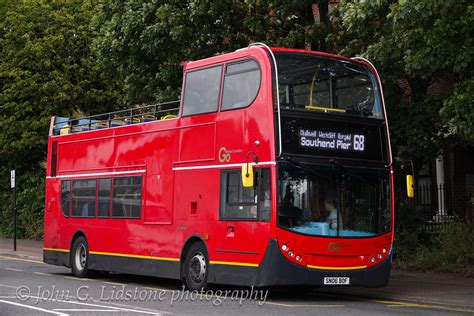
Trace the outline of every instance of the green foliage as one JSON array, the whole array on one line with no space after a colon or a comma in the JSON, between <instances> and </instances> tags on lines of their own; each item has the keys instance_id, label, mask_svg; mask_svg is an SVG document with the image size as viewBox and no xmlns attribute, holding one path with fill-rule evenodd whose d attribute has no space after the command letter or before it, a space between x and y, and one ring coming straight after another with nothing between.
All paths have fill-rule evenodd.
<instances>
[{"instance_id":1,"label":"green foliage","mask_svg":"<svg viewBox=\"0 0 474 316\"><path fill-rule=\"evenodd\" d=\"M474 143L474 76L457 84L456 85L453 92L444 102L444 106L441 110L441 116L448 125L448 128L450 132L456 135L460 135Z\"/></svg>"},{"instance_id":2,"label":"green foliage","mask_svg":"<svg viewBox=\"0 0 474 316\"><path fill-rule=\"evenodd\" d=\"M102 70L111 73L123 81L123 90L127 103L142 103L177 99L180 95L182 70L179 66L185 61L200 59L245 47L251 42L262 41L275 46L305 48L307 43L311 43L313 48L325 49L325 39L329 31L329 25L318 23L313 17L312 5L320 2L322 7L327 6L327 1L284 1L252 0L243 2L239 1L209 1L191 0L178 2L135 0L114 1L102 0L100 4L100 12L93 18L93 24L99 35L94 41L93 45L98 57L98 62Z\"/></svg>"},{"instance_id":3,"label":"green foliage","mask_svg":"<svg viewBox=\"0 0 474 316\"><path fill-rule=\"evenodd\" d=\"M101 1L100 13L94 17L93 24L100 35L93 42L98 55L98 62L104 71L110 72L123 80L127 104L177 99L180 94L182 71L179 65L186 61L208 57L223 51L229 51L245 45L246 41L243 33L239 31L242 27L241 22L246 14L242 3L234 1L213 2L201 1L170 2L160 1L129 0L125 1Z\"/></svg>"},{"instance_id":4,"label":"green foliage","mask_svg":"<svg viewBox=\"0 0 474 316\"><path fill-rule=\"evenodd\" d=\"M397 155L405 159L422 160L434 157L443 146L455 142L472 142L474 135L472 124L474 113L472 102L472 81L474 65L474 6L471 1L413 0L397 1L391 0L361 1L342 1L334 16L339 17L338 32L329 37L334 45L345 55L365 55L379 68L385 90L392 139ZM453 79L456 84L453 89L436 92L430 91L430 87L441 82L450 83Z\"/></svg>"},{"instance_id":5,"label":"green foliage","mask_svg":"<svg viewBox=\"0 0 474 316\"><path fill-rule=\"evenodd\" d=\"M424 219L421 209L410 204L401 203L399 207L395 218L396 222L395 229L395 242L394 247L397 261L404 262L409 259L419 250L422 245L431 245L433 238L432 233L428 230L424 228L427 223Z\"/></svg>"},{"instance_id":6,"label":"green foliage","mask_svg":"<svg viewBox=\"0 0 474 316\"><path fill-rule=\"evenodd\" d=\"M17 234L18 238L22 238L41 239L43 235L43 222L44 200L45 181L44 170L39 170L39 172L31 172L27 174L17 174L16 184L19 189L17 192ZM4 236L9 237L13 236L13 214L11 206L12 204L12 195L10 190L4 190L1 196L3 203L0 209L0 214L2 221L0 228L0 236ZM5 178L9 177L9 171L8 174L2 172L1 176Z\"/></svg>"},{"instance_id":7,"label":"green foliage","mask_svg":"<svg viewBox=\"0 0 474 316\"><path fill-rule=\"evenodd\" d=\"M72 0L63 1L29 0L7 1L0 10L0 179L9 179L9 170L15 168L20 176L18 197L21 208L20 222L23 231L27 236L38 237L42 230L40 206L45 198L41 196L44 185L44 169L42 165L45 159L48 134L51 115L68 116L74 111L78 110L88 113L105 111L112 108L120 100L114 80L106 74L98 71L90 46L95 33L89 26L90 20L97 10L93 0L82 1ZM9 203L1 203L2 227L10 227L11 216ZM0 191L3 196L10 196L8 182L3 180L0 184Z\"/></svg>"},{"instance_id":8,"label":"green foliage","mask_svg":"<svg viewBox=\"0 0 474 316\"><path fill-rule=\"evenodd\" d=\"M401 228L398 245L396 249L398 255L395 263L400 267L404 268L422 270L432 270L461 273L467 276L474 276L474 225L454 218L453 220L439 224L430 230L412 227L412 229L406 228ZM430 238L423 240L427 235Z\"/></svg>"}]
</instances>

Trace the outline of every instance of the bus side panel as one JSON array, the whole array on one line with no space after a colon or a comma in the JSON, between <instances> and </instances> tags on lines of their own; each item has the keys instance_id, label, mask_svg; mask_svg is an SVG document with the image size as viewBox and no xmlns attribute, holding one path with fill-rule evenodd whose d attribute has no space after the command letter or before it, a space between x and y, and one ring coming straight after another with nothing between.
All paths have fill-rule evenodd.
<instances>
[{"instance_id":1,"label":"bus side panel","mask_svg":"<svg viewBox=\"0 0 474 316\"><path fill-rule=\"evenodd\" d=\"M61 226L64 216L60 208L60 181L53 179L47 179L46 182L45 201L44 220L44 229L43 260L44 262L56 265L68 265L68 251L57 251L58 248L65 250L59 247L60 243L59 227Z\"/></svg>"}]
</instances>

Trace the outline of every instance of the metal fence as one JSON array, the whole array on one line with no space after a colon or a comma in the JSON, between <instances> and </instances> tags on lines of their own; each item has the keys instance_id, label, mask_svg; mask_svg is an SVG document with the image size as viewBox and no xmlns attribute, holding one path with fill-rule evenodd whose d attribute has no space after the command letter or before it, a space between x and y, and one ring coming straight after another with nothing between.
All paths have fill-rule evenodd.
<instances>
[{"instance_id":1,"label":"metal fence","mask_svg":"<svg viewBox=\"0 0 474 316\"><path fill-rule=\"evenodd\" d=\"M452 193L448 186L442 185L421 185L415 188L415 203L421 211L424 219L427 223L440 223L445 222L450 219L453 219L456 214L453 203Z\"/></svg>"}]
</instances>

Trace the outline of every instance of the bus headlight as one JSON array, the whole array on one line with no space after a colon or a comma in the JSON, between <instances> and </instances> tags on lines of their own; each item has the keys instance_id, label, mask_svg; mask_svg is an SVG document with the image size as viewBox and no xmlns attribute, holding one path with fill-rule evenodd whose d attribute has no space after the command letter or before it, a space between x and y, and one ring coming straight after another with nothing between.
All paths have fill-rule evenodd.
<instances>
[{"instance_id":1,"label":"bus headlight","mask_svg":"<svg viewBox=\"0 0 474 316\"><path fill-rule=\"evenodd\" d=\"M282 253L286 258L287 259L295 263L299 264L303 264L304 260L304 258L301 250L294 246L290 244L286 243L282 244L281 244L280 248Z\"/></svg>"}]
</instances>

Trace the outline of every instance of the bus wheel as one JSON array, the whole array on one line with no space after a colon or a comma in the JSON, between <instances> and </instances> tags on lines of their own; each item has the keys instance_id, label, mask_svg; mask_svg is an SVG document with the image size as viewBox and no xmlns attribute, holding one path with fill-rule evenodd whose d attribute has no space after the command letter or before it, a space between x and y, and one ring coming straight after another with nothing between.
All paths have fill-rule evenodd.
<instances>
[{"instance_id":1,"label":"bus wheel","mask_svg":"<svg viewBox=\"0 0 474 316\"><path fill-rule=\"evenodd\" d=\"M207 255L207 251L202 243L197 242L192 244L188 250L186 254L184 265L184 278L185 284L190 291L205 289L207 288L208 266L209 261Z\"/></svg>"},{"instance_id":2,"label":"bus wheel","mask_svg":"<svg viewBox=\"0 0 474 316\"><path fill-rule=\"evenodd\" d=\"M77 277L81 278L85 277L89 274L88 263L88 245L86 239L81 236L76 238L74 242L72 247L71 260L71 264L72 274Z\"/></svg>"}]
</instances>

